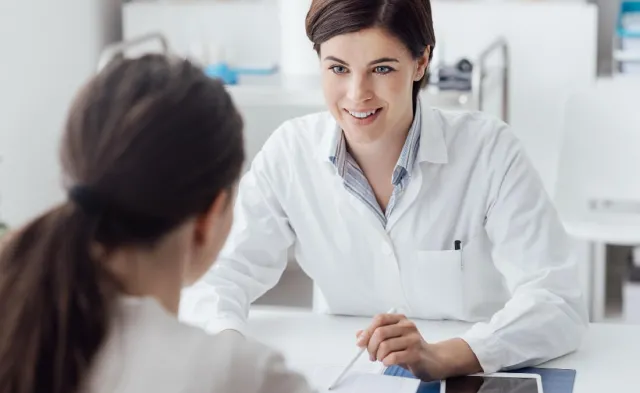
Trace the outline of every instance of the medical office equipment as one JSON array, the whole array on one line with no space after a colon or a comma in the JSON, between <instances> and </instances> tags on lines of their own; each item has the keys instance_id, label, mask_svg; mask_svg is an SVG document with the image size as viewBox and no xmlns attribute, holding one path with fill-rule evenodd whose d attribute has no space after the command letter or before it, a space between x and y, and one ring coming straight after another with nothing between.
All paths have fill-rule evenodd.
<instances>
[{"instance_id":1,"label":"medical office equipment","mask_svg":"<svg viewBox=\"0 0 640 393\"><path fill-rule=\"evenodd\" d=\"M431 66L429 82L425 89L428 99L434 107L451 109L487 111L499 117L505 122L509 122L510 52L508 44L505 38L499 37L485 46L475 58L463 58L452 65L442 61L438 61ZM500 63L491 62L496 54L500 56ZM436 46L436 56L442 48Z\"/></svg>"},{"instance_id":2,"label":"medical office equipment","mask_svg":"<svg viewBox=\"0 0 640 393\"><path fill-rule=\"evenodd\" d=\"M151 32L132 39L107 45L101 52L98 60L97 69L98 72L102 70L109 62L117 58L121 58L125 57L126 52L136 47L156 41L159 45L159 50L156 49L159 53L168 54L170 50L168 41L162 33Z\"/></svg>"},{"instance_id":3,"label":"medical office equipment","mask_svg":"<svg viewBox=\"0 0 640 393\"><path fill-rule=\"evenodd\" d=\"M541 390L545 393L572 393L574 390L576 374L576 369L556 368L548 368L528 367L509 371L507 373L534 375L540 377ZM420 388L417 393L439 393L443 390L440 382L436 381L435 382L421 383ZM398 366L392 366L383 371L387 375L399 376L409 378L416 378L407 370ZM510 393L514 392L525 393L528 391L514 388L502 387L504 389L494 386L498 391ZM471 392L483 392L486 390L471 390ZM445 393L456 393L452 392L445 391Z\"/></svg>"},{"instance_id":4,"label":"medical office equipment","mask_svg":"<svg viewBox=\"0 0 640 393\"><path fill-rule=\"evenodd\" d=\"M613 73L632 74L640 74L640 1L635 0L633 1L622 1L617 21L616 32L614 40L613 69Z\"/></svg>"},{"instance_id":5,"label":"medical office equipment","mask_svg":"<svg viewBox=\"0 0 640 393\"><path fill-rule=\"evenodd\" d=\"M250 68L234 67L225 62L217 62L217 63L205 66L204 70L207 75L213 78L221 79L226 85L234 85L238 83L240 78L244 75L273 75L277 73L278 69L276 66L269 68Z\"/></svg>"}]
</instances>

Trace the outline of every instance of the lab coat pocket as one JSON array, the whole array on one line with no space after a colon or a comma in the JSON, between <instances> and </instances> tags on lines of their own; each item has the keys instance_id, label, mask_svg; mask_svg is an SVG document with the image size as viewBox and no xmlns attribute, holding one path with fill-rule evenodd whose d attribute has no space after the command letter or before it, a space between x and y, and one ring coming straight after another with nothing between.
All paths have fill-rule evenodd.
<instances>
[{"instance_id":1,"label":"lab coat pocket","mask_svg":"<svg viewBox=\"0 0 640 393\"><path fill-rule=\"evenodd\" d=\"M430 319L458 319L462 318L463 302L463 261L462 250L446 250L444 251L417 251L416 258L409 280L409 290L411 307L419 317Z\"/></svg>"}]
</instances>

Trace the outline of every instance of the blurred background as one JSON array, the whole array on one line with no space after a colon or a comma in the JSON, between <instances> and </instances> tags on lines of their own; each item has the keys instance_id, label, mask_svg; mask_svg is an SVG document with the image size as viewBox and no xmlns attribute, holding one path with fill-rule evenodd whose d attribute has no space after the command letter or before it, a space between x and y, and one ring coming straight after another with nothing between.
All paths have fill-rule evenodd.
<instances>
[{"instance_id":1,"label":"blurred background","mask_svg":"<svg viewBox=\"0 0 640 393\"><path fill-rule=\"evenodd\" d=\"M580 278L593 321L640 324L640 217L640 1L597 0L431 0L438 44L430 68L429 83L421 95L433 105L453 110L479 110L489 112L509 122L527 150L576 245L581 272ZM304 33L304 18L311 0L155 0L133 1L103 0L0 0L0 222L3 228L15 228L64 198L57 159L57 146L70 100L80 85L102 65L117 55L133 56L152 51L170 51L201 64L210 76L223 79L246 119L247 151L251 159L278 124L289 118L325 109L319 85L317 59ZM313 301L313 284L292 260L279 285L257 302L264 305L311 308Z\"/></svg>"}]
</instances>

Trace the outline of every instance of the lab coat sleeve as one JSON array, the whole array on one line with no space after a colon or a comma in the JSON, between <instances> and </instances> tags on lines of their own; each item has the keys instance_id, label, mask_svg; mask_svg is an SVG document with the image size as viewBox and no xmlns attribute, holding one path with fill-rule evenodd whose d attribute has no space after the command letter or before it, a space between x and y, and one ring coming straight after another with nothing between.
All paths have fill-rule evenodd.
<instances>
[{"instance_id":1,"label":"lab coat sleeve","mask_svg":"<svg viewBox=\"0 0 640 393\"><path fill-rule=\"evenodd\" d=\"M279 202L278 194L286 192L286 162L282 159L283 154L274 134L256 156L249 171L244 175L240 183L234 210L234 220L229 237L216 262L200 281L183 291L180 309L180 318L185 322L203 328L212 334L228 329L236 330L243 333L250 304L276 285L287 265L287 253L295 238L285 213Z\"/></svg>"},{"instance_id":2,"label":"lab coat sleeve","mask_svg":"<svg viewBox=\"0 0 640 393\"><path fill-rule=\"evenodd\" d=\"M576 350L579 346L588 324L587 309L579 287L577 262L571 241L565 231L557 213L546 193L539 177L533 168L516 138L505 128L492 143L487 161L494 172L486 218L485 229L493 247L493 262L503 276L511 297L502 310L496 313L489 322L476 324L462 337L475 353L483 369L487 373L539 364Z\"/></svg>"}]
</instances>

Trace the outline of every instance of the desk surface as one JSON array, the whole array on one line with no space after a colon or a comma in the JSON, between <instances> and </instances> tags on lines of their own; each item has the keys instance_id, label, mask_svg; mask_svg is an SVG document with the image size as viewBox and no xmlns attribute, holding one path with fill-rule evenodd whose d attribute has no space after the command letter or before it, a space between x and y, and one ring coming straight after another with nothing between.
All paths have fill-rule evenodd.
<instances>
[{"instance_id":1,"label":"desk surface","mask_svg":"<svg viewBox=\"0 0 640 393\"><path fill-rule=\"evenodd\" d=\"M285 354L289 366L309 375L316 366L345 364L356 353L355 340L356 331L367 325L370 319L321 315L305 311L262 308L251 310L247 333L270 346L279 350ZM567 368L578 370L574 393L592 393L636 391L640 388L640 326L599 324L592 324L579 351L543 365L541 367ZM468 324L454 322L414 321L427 341L438 341L456 336L468 329ZM360 358L364 366L369 362L365 355Z\"/></svg>"}]
</instances>

